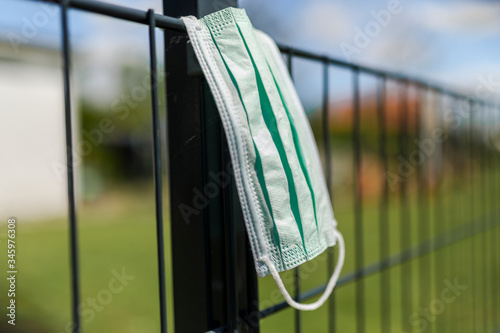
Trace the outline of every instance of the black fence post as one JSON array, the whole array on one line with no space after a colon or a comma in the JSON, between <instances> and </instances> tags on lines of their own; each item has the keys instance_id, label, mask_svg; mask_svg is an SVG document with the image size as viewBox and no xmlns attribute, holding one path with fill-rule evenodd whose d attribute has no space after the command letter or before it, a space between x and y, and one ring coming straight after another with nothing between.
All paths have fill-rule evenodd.
<instances>
[{"instance_id":1,"label":"black fence post","mask_svg":"<svg viewBox=\"0 0 500 333\"><path fill-rule=\"evenodd\" d=\"M73 147L72 120L70 76L71 64L71 54L69 30L68 17L68 5L64 1L61 5L61 19L62 41L63 75L65 123L66 146L67 160L67 188L69 215L70 253L71 278L72 310L72 332L77 333L81 333L81 324L79 307L80 305L80 293L79 272L78 239L77 216L76 210L74 164Z\"/></svg>"},{"instance_id":2,"label":"black fence post","mask_svg":"<svg viewBox=\"0 0 500 333\"><path fill-rule=\"evenodd\" d=\"M167 81L169 172L174 300L174 319L176 332L202 332L219 329L229 332L258 332L257 281L252 257L249 253L249 248L240 207L231 173L231 164L223 129L211 92L199 69L192 49L185 33L165 32L165 66ZM229 6L237 7L237 0L184 0L180 1L164 1L164 14L176 17L190 15L200 17Z\"/></svg>"}]
</instances>

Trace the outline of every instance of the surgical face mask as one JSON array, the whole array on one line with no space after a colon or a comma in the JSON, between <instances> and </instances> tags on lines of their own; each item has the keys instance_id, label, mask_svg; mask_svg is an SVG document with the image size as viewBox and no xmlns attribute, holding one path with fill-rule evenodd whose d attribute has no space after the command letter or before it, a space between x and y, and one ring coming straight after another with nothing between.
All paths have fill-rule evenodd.
<instances>
[{"instance_id":1,"label":"surgical face mask","mask_svg":"<svg viewBox=\"0 0 500 333\"><path fill-rule=\"evenodd\" d=\"M336 229L336 224L322 170L319 155L309 123L277 46L268 35L254 29L243 9L227 8L198 20L194 17L183 17L192 46L214 97L227 138L238 192L258 276L272 275L286 300L293 307L303 310L314 310L323 304L335 286L344 260L344 246L342 237ZM278 272L288 270L316 257L328 247L335 245L337 240L339 244L339 260L325 292L319 300L311 304L301 304L294 301L285 289Z\"/></svg>"}]
</instances>

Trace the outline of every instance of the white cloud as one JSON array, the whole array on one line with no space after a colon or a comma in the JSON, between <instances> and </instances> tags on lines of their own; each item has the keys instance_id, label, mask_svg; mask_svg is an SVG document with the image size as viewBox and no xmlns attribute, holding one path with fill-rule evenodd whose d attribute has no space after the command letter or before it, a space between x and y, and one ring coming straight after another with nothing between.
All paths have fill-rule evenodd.
<instances>
[{"instance_id":1,"label":"white cloud","mask_svg":"<svg viewBox=\"0 0 500 333\"><path fill-rule=\"evenodd\" d=\"M500 33L500 3L496 2L470 1L450 4L446 3L424 2L420 4L421 8L420 21L425 28L439 32L460 34L467 33L497 34Z\"/></svg>"},{"instance_id":2,"label":"white cloud","mask_svg":"<svg viewBox=\"0 0 500 333\"><path fill-rule=\"evenodd\" d=\"M337 42L347 35L351 34L351 30L353 25L352 18L348 10L341 4L333 2L314 1L299 15L303 18L302 22L308 22L303 27L302 34L311 38L325 42L332 41Z\"/></svg>"}]
</instances>

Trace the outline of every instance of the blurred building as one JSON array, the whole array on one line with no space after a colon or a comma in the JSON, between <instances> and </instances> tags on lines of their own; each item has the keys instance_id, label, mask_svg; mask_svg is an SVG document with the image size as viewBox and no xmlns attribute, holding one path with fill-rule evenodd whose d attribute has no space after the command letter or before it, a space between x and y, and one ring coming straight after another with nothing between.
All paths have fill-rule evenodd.
<instances>
[{"instance_id":1,"label":"blurred building","mask_svg":"<svg viewBox=\"0 0 500 333\"><path fill-rule=\"evenodd\" d=\"M36 46L19 46L18 50L7 41L0 41L0 189L0 211L3 217L14 216L18 219L37 219L52 216L60 216L67 213L65 132L64 127L64 105L61 55L59 50ZM76 100L74 92L71 99Z\"/></svg>"}]
</instances>

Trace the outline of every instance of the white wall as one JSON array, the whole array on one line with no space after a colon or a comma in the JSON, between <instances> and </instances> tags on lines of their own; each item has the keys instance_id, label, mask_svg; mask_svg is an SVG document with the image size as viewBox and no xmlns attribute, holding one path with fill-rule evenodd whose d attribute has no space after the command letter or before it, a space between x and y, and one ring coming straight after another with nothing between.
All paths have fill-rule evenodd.
<instances>
[{"instance_id":1,"label":"white wall","mask_svg":"<svg viewBox=\"0 0 500 333\"><path fill-rule=\"evenodd\" d=\"M4 219L13 216L20 220L30 220L67 215L66 174L57 174L54 169L54 165L65 164L64 101L63 97L61 63L59 51L33 48L20 50L16 55L4 45L0 49L0 218Z\"/></svg>"}]
</instances>

